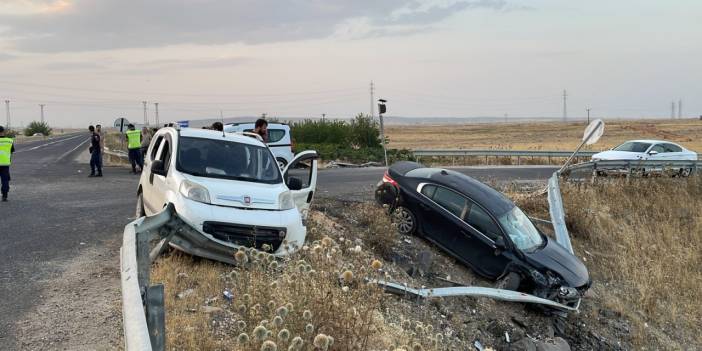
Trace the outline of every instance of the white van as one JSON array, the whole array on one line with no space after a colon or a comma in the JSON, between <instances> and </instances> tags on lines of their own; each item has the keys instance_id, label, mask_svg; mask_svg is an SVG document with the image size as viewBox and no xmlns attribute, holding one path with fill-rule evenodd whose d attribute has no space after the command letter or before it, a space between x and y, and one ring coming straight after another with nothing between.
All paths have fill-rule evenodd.
<instances>
[{"instance_id":1,"label":"white van","mask_svg":"<svg viewBox=\"0 0 702 351\"><path fill-rule=\"evenodd\" d=\"M145 157L144 167L137 192L137 217L159 213L164 208L172 204L181 219L210 241L229 248L244 246L263 249L265 244L273 254L279 256L291 253L304 244L306 233L305 221L316 188L317 172L317 153L313 151L300 152L291 162L287 168L281 170L277 165L269 148L257 138L239 133L225 134L210 130L168 127L160 129L154 136ZM304 169L295 167L299 163L309 163ZM200 256L199 252L188 252Z\"/></svg>"},{"instance_id":2,"label":"white van","mask_svg":"<svg viewBox=\"0 0 702 351\"><path fill-rule=\"evenodd\" d=\"M268 140L267 144L275 157L281 169L284 169L292 160L294 158L293 145L290 125L283 123L268 123ZM224 126L224 131L229 133L234 132L253 132L256 123L229 123Z\"/></svg>"}]
</instances>

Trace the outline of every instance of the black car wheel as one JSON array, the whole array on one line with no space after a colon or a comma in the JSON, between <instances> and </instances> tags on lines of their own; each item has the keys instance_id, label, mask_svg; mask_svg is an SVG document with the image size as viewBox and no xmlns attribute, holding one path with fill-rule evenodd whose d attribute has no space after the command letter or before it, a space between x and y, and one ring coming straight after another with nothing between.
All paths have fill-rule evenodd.
<instances>
[{"instance_id":1,"label":"black car wheel","mask_svg":"<svg viewBox=\"0 0 702 351\"><path fill-rule=\"evenodd\" d=\"M510 290L515 291L519 288L521 281L520 275L514 272L510 272L496 283L496 288L506 290Z\"/></svg>"},{"instance_id":2,"label":"black car wheel","mask_svg":"<svg viewBox=\"0 0 702 351\"><path fill-rule=\"evenodd\" d=\"M143 193L139 193L137 199L136 209L135 213L137 219L138 218L145 216L145 211L143 201Z\"/></svg>"},{"instance_id":3,"label":"black car wheel","mask_svg":"<svg viewBox=\"0 0 702 351\"><path fill-rule=\"evenodd\" d=\"M397 226L399 233L405 235L413 235L416 231L417 224L415 215L408 209L403 206L398 206L394 212L393 219Z\"/></svg>"}]
</instances>

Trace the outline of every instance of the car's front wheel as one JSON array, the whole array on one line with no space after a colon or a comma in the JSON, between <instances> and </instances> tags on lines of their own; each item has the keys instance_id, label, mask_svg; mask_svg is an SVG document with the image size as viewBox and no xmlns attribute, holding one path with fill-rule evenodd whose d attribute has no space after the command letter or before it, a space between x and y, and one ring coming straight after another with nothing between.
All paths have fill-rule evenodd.
<instances>
[{"instance_id":1,"label":"car's front wheel","mask_svg":"<svg viewBox=\"0 0 702 351\"><path fill-rule=\"evenodd\" d=\"M136 218L144 217L146 215L145 212L143 200L143 193L140 192L137 197L136 210L135 212Z\"/></svg>"},{"instance_id":2,"label":"car's front wheel","mask_svg":"<svg viewBox=\"0 0 702 351\"><path fill-rule=\"evenodd\" d=\"M398 230L400 234L407 235L411 235L415 234L417 226L417 221L415 215L407 208L403 206L398 206L395 210L393 214L393 220L396 225Z\"/></svg>"},{"instance_id":3,"label":"car's front wheel","mask_svg":"<svg viewBox=\"0 0 702 351\"><path fill-rule=\"evenodd\" d=\"M519 287L521 283L521 277L518 273L510 272L499 280L498 280L496 284L496 288L506 290L516 291Z\"/></svg>"}]
</instances>

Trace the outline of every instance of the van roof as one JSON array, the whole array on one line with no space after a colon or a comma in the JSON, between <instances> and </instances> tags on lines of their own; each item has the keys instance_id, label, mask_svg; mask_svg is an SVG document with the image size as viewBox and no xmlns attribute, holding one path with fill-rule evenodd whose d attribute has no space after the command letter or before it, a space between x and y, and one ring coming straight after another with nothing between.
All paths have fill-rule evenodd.
<instances>
[{"instance_id":1,"label":"van roof","mask_svg":"<svg viewBox=\"0 0 702 351\"><path fill-rule=\"evenodd\" d=\"M225 133L218 131L208 129L186 128L180 128L180 135L185 137L189 137L211 139L220 140L220 139L259 146L267 146L255 138L248 136L240 134L227 132Z\"/></svg>"}]
</instances>

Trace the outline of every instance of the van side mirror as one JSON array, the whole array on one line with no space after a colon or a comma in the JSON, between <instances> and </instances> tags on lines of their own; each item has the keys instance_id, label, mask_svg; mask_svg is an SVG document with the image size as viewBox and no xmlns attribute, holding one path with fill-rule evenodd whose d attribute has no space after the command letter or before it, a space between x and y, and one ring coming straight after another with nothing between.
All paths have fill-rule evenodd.
<instances>
[{"instance_id":1,"label":"van side mirror","mask_svg":"<svg viewBox=\"0 0 702 351\"><path fill-rule=\"evenodd\" d=\"M157 175L166 176L165 167L163 161L159 160L154 160L151 164L151 173Z\"/></svg>"},{"instance_id":2,"label":"van side mirror","mask_svg":"<svg viewBox=\"0 0 702 351\"><path fill-rule=\"evenodd\" d=\"M301 190L302 188L302 181L300 178L294 177L289 177L287 181L287 185L290 190Z\"/></svg>"}]
</instances>

